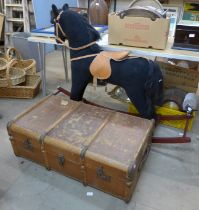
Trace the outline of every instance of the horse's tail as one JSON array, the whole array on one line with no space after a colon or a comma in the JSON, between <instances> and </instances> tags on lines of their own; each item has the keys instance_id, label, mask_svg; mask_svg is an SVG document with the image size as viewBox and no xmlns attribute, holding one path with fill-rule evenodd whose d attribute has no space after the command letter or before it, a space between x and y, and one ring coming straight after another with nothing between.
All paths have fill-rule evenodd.
<instances>
[{"instance_id":1,"label":"horse's tail","mask_svg":"<svg viewBox=\"0 0 199 210\"><path fill-rule=\"evenodd\" d=\"M145 84L146 98L147 96L148 100L152 100L152 104L157 105L161 105L163 100L163 76L160 68L158 64L150 60L149 61L149 73L148 78Z\"/></svg>"}]
</instances>

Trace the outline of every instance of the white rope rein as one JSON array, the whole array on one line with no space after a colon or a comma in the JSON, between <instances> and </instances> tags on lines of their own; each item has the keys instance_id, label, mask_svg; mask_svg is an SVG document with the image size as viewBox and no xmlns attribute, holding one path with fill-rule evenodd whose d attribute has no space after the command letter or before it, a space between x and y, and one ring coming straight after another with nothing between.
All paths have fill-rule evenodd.
<instances>
[{"instance_id":1,"label":"white rope rein","mask_svg":"<svg viewBox=\"0 0 199 210\"><path fill-rule=\"evenodd\" d=\"M56 28L56 32L55 39L65 46L66 47L71 50L76 50L76 51L80 50L85 49L97 43L95 42L97 41L94 41L85 45L78 47L75 48L71 47L59 37L58 30L60 30L62 34L66 39L67 37L62 28L59 22L60 18L61 18L61 14L64 12L62 10L54 21L56 25L55 28Z\"/></svg>"}]
</instances>

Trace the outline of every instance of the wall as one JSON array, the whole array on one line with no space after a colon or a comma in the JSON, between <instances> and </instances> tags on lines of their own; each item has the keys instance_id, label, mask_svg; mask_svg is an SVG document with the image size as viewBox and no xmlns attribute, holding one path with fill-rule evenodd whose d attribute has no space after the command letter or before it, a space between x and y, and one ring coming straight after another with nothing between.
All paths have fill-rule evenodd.
<instances>
[{"instance_id":1,"label":"wall","mask_svg":"<svg viewBox=\"0 0 199 210\"><path fill-rule=\"evenodd\" d=\"M42 28L47 27L51 25L50 21L50 17L51 5L54 4L59 8L60 8L64 5L62 4L68 3L70 7L74 6L73 7L77 6L77 1L75 0L32 0L33 8L35 17L36 27L37 28ZM54 50L54 46L50 46L49 44L46 48L46 52L50 52Z\"/></svg>"},{"instance_id":2,"label":"wall","mask_svg":"<svg viewBox=\"0 0 199 210\"><path fill-rule=\"evenodd\" d=\"M116 0L117 2L117 10L119 10L126 9L128 6L132 1L130 0ZM183 0L169 0L169 4L176 5L180 5L178 4L182 5L183 4ZM87 0L77 0L79 8L80 7L87 7ZM112 1L113 3L113 0Z\"/></svg>"},{"instance_id":3,"label":"wall","mask_svg":"<svg viewBox=\"0 0 199 210\"><path fill-rule=\"evenodd\" d=\"M35 17L36 25L37 28L41 28L46 27L50 25L50 16L51 6L53 3L58 6L57 7L61 8L63 4L67 3L71 6L77 6L77 1L75 0L32 0Z\"/></svg>"}]
</instances>

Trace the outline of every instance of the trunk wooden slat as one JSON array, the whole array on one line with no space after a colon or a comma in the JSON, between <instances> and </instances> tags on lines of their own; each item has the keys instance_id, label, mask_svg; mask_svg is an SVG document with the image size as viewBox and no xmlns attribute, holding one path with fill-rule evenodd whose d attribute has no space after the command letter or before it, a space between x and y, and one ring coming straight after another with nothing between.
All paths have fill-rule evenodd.
<instances>
[{"instance_id":1,"label":"trunk wooden slat","mask_svg":"<svg viewBox=\"0 0 199 210\"><path fill-rule=\"evenodd\" d=\"M67 114L71 111L77 106L79 106L79 103L73 101L68 105L62 105L60 102L66 98L62 96L56 96L52 95L52 96L46 98L23 113L8 123L8 131L15 155L27 158L36 162L42 165L46 166L43 145L43 139L48 132L54 127L51 126L59 122L61 117L65 114Z\"/></svg>"},{"instance_id":2,"label":"trunk wooden slat","mask_svg":"<svg viewBox=\"0 0 199 210\"><path fill-rule=\"evenodd\" d=\"M45 139L45 149L48 161L48 168L51 168L81 181L84 181L84 176L82 170L82 165L81 154L85 151L89 144L89 140L95 140L90 137L99 132L107 118L112 112L108 110L85 104L81 103L81 105L69 116L64 119L61 124L59 124L50 132L48 134Z\"/></svg>"},{"instance_id":3,"label":"trunk wooden slat","mask_svg":"<svg viewBox=\"0 0 199 210\"><path fill-rule=\"evenodd\" d=\"M85 185L89 185L120 198L128 202L130 199L139 176L142 166L146 159L149 151L154 124L154 120L148 120L98 107L80 102L71 101L66 96L60 95L52 95L46 98L16 118L8 124L8 131L13 148L16 155L27 158L43 165L48 169L52 169L82 182Z\"/></svg>"}]
</instances>

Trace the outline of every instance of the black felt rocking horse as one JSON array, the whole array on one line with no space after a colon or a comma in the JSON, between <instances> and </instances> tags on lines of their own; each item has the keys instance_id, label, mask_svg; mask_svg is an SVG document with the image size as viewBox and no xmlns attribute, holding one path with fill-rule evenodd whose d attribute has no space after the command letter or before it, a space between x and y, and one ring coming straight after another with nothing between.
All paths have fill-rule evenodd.
<instances>
[{"instance_id":1,"label":"black felt rocking horse","mask_svg":"<svg viewBox=\"0 0 199 210\"><path fill-rule=\"evenodd\" d=\"M55 24L55 34L57 42L65 44L65 40L68 39L71 59L72 77L71 100L81 101L86 87L93 79L104 79L109 83L120 86L124 88L128 96L139 112L140 116L148 119L155 118L155 105L159 105L161 103L163 87L163 79L162 74L158 65L152 61L144 58L133 58L123 59L129 53L125 52L116 53L112 52L103 52L95 42L100 39L100 35L88 22L84 16L68 9L68 5L66 3L59 14L56 5L52 5L52 9L54 16Z\"/></svg>"}]
</instances>

